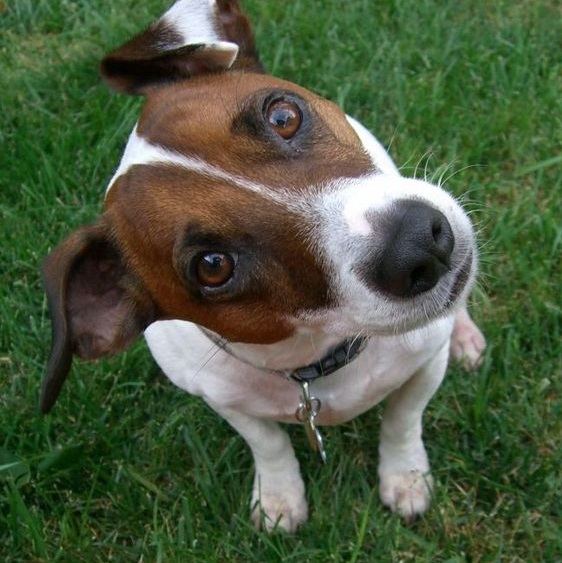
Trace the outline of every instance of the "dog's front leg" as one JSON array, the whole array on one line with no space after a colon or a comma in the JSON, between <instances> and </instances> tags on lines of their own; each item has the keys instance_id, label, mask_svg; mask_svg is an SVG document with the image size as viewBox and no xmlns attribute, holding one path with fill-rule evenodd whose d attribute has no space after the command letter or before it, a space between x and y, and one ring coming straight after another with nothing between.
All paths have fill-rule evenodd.
<instances>
[{"instance_id":1,"label":"dog's front leg","mask_svg":"<svg viewBox=\"0 0 562 563\"><path fill-rule=\"evenodd\" d=\"M429 463L422 439L422 415L427 404L439 386L444 376L448 359L448 345L441 349L436 356L401 387L392 393L388 398L382 421L379 451L380 458L379 462L380 496L383 504L409 521L426 511L429 506L433 481L429 471Z\"/></svg>"},{"instance_id":2,"label":"dog's front leg","mask_svg":"<svg viewBox=\"0 0 562 563\"><path fill-rule=\"evenodd\" d=\"M262 527L269 531L279 528L293 533L308 518L308 509L305 497L305 489L297 459L287 433L275 422L254 417L232 410L211 405L243 437L251 448L255 465L255 474L251 506L251 514L252 520L258 529Z\"/></svg>"},{"instance_id":3,"label":"dog's front leg","mask_svg":"<svg viewBox=\"0 0 562 563\"><path fill-rule=\"evenodd\" d=\"M477 368L482 363L482 356L486 346L486 341L484 336L470 316L465 305L456 312L450 347L450 351L453 358L462 364L465 368L469 370Z\"/></svg>"}]
</instances>

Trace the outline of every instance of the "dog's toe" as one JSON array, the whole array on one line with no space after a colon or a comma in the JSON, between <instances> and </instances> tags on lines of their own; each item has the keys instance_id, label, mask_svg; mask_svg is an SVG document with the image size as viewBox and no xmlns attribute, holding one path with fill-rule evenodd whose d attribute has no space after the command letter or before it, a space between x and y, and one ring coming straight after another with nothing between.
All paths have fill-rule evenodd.
<instances>
[{"instance_id":1,"label":"dog's toe","mask_svg":"<svg viewBox=\"0 0 562 563\"><path fill-rule=\"evenodd\" d=\"M406 522L410 523L419 515L427 511L430 504L433 481L431 475L422 473L416 469L406 473L400 473L383 476L381 476L380 487L380 497L383 504L404 518Z\"/></svg>"},{"instance_id":2,"label":"dog's toe","mask_svg":"<svg viewBox=\"0 0 562 563\"><path fill-rule=\"evenodd\" d=\"M268 532L279 531L293 533L308 519L308 507L303 493L295 491L292 494L286 490L283 494L279 493L266 493L262 492L257 499L255 494L252 503L252 512L251 519L257 529L262 529Z\"/></svg>"}]
</instances>

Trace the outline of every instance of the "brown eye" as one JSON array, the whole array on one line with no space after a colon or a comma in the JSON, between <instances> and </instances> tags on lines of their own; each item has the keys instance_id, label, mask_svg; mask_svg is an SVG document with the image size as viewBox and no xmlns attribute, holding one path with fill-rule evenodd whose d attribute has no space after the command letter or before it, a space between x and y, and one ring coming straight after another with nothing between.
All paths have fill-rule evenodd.
<instances>
[{"instance_id":1,"label":"brown eye","mask_svg":"<svg viewBox=\"0 0 562 563\"><path fill-rule=\"evenodd\" d=\"M197 259L195 273L198 281L202 286L211 287L218 287L223 285L231 279L233 275L235 266L235 260L233 256L229 254L217 252L208 252L200 255Z\"/></svg>"},{"instance_id":2,"label":"brown eye","mask_svg":"<svg viewBox=\"0 0 562 563\"><path fill-rule=\"evenodd\" d=\"M293 137L297 132L301 126L302 118L301 112L298 106L293 102L286 100L279 100L271 103L267 109L267 118L272 129L284 139L287 140Z\"/></svg>"}]
</instances>

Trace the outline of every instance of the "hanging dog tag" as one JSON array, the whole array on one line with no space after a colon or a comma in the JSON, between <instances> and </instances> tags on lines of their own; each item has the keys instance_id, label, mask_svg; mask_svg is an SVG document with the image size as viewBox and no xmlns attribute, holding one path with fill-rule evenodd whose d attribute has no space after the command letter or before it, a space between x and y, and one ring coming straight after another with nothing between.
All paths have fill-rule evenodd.
<instances>
[{"instance_id":1,"label":"hanging dog tag","mask_svg":"<svg viewBox=\"0 0 562 563\"><path fill-rule=\"evenodd\" d=\"M312 449L318 456L322 463L326 463L327 457L323 444L322 436L315 423L315 419L320 410L321 406L320 400L310 395L309 383L304 380L298 380L303 392L301 399L302 401L299 405L295 413L297 420L303 424L306 432L307 438Z\"/></svg>"}]
</instances>

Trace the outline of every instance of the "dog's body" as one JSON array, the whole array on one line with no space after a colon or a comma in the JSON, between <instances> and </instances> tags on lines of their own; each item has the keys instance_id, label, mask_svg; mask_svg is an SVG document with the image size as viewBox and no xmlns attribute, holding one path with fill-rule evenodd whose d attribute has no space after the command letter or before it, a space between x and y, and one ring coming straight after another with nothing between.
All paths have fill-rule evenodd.
<instances>
[{"instance_id":1,"label":"dog's body","mask_svg":"<svg viewBox=\"0 0 562 563\"><path fill-rule=\"evenodd\" d=\"M96 224L76 231L49 256L44 270L53 324L53 348L43 391L42 410L50 410L70 367L72 353L91 359L123 350L143 329L152 354L168 377L179 387L202 397L246 439L255 457L256 477L252 502L254 522L293 530L307 518L304 486L289 438L276 422L305 422L313 447L322 450L316 426L348 421L388 397L381 430L379 476L382 502L409 519L428 508L431 486L429 465L421 437L422 412L444 376L450 349L457 358L475 366L485 345L464 304L475 274L476 254L470 222L453 198L427 182L402 178L382 146L361 126L330 103L293 84L263 74L247 21L234 0L180 0L150 29L107 57L102 66L106 81L122 91L145 94L148 100L108 189L105 212ZM319 374L304 381L302 368L312 364ZM321 375L331 356L340 358L329 375Z\"/></svg>"}]
</instances>

